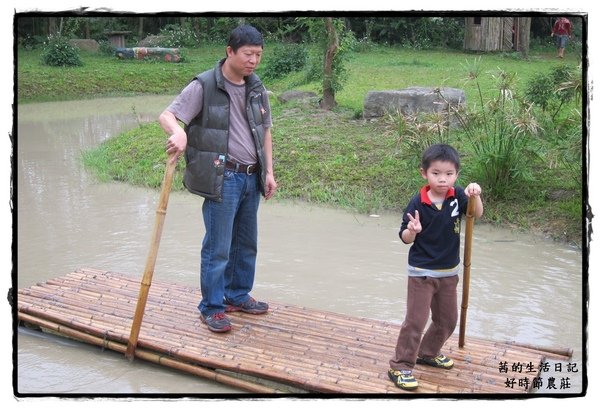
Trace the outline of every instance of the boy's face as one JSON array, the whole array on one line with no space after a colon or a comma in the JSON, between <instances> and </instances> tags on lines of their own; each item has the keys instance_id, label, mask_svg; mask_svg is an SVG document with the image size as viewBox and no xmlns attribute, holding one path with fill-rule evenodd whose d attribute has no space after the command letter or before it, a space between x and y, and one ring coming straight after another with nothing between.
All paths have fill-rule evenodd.
<instances>
[{"instance_id":1,"label":"boy's face","mask_svg":"<svg viewBox=\"0 0 600 408\"><path fill-rule=\"evenodd\" d=\"M263 49L261 46L248 45L240 47L236 53L229 45L226 50L229 65L234 72L239 75L245 77L253 73L259 64L261 60Z\"/></svg>"},{"instance_id":2,"label":"boy's face","mask_svg":"<svg viewBox=\"0 0 600 408\"><path fill-rule=\"evenodd\" d=\"M438 195L445 196L448 190L453 187L458 177L458 172L454 163L446 161L433 161L427 170L421 169L421 174L423 178L427 180L432 192Z\"/></svg>"}]
</instances>

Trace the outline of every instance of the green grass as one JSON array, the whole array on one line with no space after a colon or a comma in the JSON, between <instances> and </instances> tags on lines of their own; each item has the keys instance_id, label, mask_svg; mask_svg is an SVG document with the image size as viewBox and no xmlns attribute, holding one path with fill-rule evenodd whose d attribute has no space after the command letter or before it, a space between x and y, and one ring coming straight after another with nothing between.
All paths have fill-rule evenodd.
<instances>
[{"instance_id":1,"label":"green grass","mask_svg":"<svg viewBox=\"0 0 600 408\"><path fill-rule=\"evenodd\" d=\"M126 182L135 185L156 188L161 185L165 166L164 137L157 137L162 131L156 123L146 123L117 137L110 138L107 142L102 144L95 149L83 152L82 159L85 166L92 171L102 181L108 181L113 180ZM183 161L179 161L173 183L177 186L182 186Z\"/></svg>"},{"instance_id":2,"label":"green grass","mask_svg":"<svg viewBox=\"0 0 600 408\"><path fill-rule=\"evenodd\" d=\"M480 82L485 98L497 93L492 73L499 69L517 73L519 90L537 72L549 70L551 66L566 63L576 66L579 62L572 52L565 61L557 61L553 49L545 53L531 54L528 60L517 58L512 54L472 54L454 51L417 51L408 49L373 47L370 52L354 53L347 66L348 80L343 90L335 96L339 106L332 113L321 110L312 103L280 104L275 97L287 89L319 90L319 84L302 84L303 73L295 73L265 84L272 93L275 172L279 186L277 198L302 200L366 213L391 211L400 213L410 197L423 182L414 164L421 152L407 150L407 145L402 143L396 127L389 120L367 121L360 119L364 97L369 90L399 89L411 86L444 86L465 89L469 106L479 99L475 85L467 80L465 66L476 57L481 57L482 73ZM108 56L82 54L83 66L71 68L47 68L40 63L39 52L18 50L18 103L145 94L176 94L199 72L209 68L224 55L223 48L211 46L200 50L185 50L186 62L177 64L143 61L117 60ZM524 185L520 185L501 201L484 196L485 212L483 221L541 233L554 238L581 245L582 231L582 187L568 177L563 169L542 164L536 163L535 178ZM164 133L156 122L111 138L96 149L84 153L84 163L103 180L116 180L156 188L160 186L164 168ZM469 153L458 135L451 135L450 140L465 156L465 169L459 182L468 183ZM181 188L182 159L173 188ZM267 50L258 74L267 67L269 55ZM560 198L551 198L554 191L566 191Z\"/></svg>"},{"instance_id":3,"label":"green grass","mask_svg":"<svg viewBox=\"0 0 600 408\"><path fill-rule=\"evenodd\" d=\"M524 87L527 80L533 77L538 71L549 71L551 67L565 62L554 58L554 51L530 55L528 60L518 58L513 54L500 53L482 54L468 53L450 50L437 50L429 51L384 47L374 47L368 52L356 53L352 55L347 71L349 77L345 86L335 97L340 105L355 111L362 111L364 97L368 91L398 89L414 86L449 87L464 89L467 97L467 101L474 102L478 98L476 89L468 84L465 66L477 58L481 57L482 77L482 86L484 90L484 96L491 96L497 91L494 85L494 79L492 75L500 69L509 72L517 72L518 87ZM297 74L271 85L274 91L282 91L300 81L302 74ZM318 91L320 84L310 84L295 87L299 89ZM575 55L567 55L568 64L576 65L580 62Z\"/></svg>"},{"instance_id":4,"label":"green grass","mask_svg":"<svg viewBox=\"0 0 600 408\"><path fill-rule=\"evenodd\" d=\"M209 47L186 55L186 62L178 63L166 63L153 61L119 60L115 57L93 53L82 52L83 67L52 67L41 65L41 50L27 51L20 49L17 54L18 96L19 103L95 98L105 96L120 96L146 94L176 94L198 73L213 66L218 59L225 55L222 47Z\"/></svg>"}]
</instances>

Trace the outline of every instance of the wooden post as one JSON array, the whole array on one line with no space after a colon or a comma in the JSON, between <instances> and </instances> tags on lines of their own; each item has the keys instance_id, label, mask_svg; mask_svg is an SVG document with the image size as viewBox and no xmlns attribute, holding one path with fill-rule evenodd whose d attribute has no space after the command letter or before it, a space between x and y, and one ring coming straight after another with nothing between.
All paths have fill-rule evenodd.
<instances>
[{"instance_id":1,"label":"wooden post","mask_svg":"<svg viewBox=\"0 0 600 408\"><path fill-rule=\"evenodd\" d=\"M465 336L466 320L468 304L470 281L471 251L474 221L474 213L476 201L476 197L473 196L469 197L466 218L466 224L464 250L463 263L463 285L461 309L459 335L459 340L458 342L459 348L463 348L465 343Z\"/></svg>"}]
</instances>

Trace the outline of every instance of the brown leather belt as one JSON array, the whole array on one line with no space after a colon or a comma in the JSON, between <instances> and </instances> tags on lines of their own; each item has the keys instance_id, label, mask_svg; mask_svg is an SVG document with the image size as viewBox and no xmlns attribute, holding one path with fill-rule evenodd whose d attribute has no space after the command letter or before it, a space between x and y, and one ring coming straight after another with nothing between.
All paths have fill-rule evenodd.
<instances>
[{"instance_id":1,"label":"brown leather belt","mask_svg":"<svg viewBox=\"0 0 600 408\"><path fill-rule=\"evenodd\" d=\"M246 165L227 161L225 165L225 168L229 170L233 171L237 173L245 173L248 175L255 173L258 169L258 164L254 164Z\"/></svg>"}]
</instances>

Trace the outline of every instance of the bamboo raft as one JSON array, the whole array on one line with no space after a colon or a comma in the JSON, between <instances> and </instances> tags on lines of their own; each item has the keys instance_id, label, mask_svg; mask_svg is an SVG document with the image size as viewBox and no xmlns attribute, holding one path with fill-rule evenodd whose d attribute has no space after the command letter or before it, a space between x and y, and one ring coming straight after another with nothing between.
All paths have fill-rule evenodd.
<instances>
[{"instance_id":1,"label":"bamboo raft","mask_svg":"<svg viewBox=\"0 0 600 408\"><path fill-rule=\"evenodd\" d=\"M199 289L163 282L154 282L151 286L134 357L229 385L253 393L297 392L378 394L383 393L408 393L395 387L387 377L388 362L394 351L400 325L372 319L354 317L296 306L270 302L269 313L257 316L240 313L229 314L234 329L226 334L211 333L200 320L196 306L201 298ZM86 268L18 291L18 319L20 323L125 354L140 283L137 279L111 272ZM420 384L415 393L457 394L462 393L525 393L530 390L506 385L510 373L499 371L499 364L532 363L536 371L519 374L519 378L527 377L530 385L537 375L537 369L544 360L569 360L572 354L570 350L537 348L531 346L469 338L464 348L458 348L458 336L453 336L444 346L444 353L455 360L455 366L451 371L418 365L414 372Z\"/></svg>"}]
</instances>

